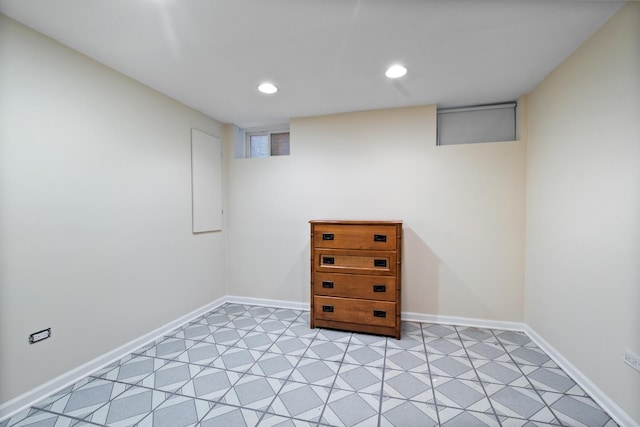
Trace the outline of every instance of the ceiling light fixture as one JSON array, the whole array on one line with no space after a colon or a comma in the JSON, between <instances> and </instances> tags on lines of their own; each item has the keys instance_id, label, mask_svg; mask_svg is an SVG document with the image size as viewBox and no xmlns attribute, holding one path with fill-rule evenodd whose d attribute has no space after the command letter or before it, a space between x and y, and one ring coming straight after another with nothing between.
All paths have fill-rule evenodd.
<instances>
[{"instance_id":1,"label":"ceiling light fixture","mask_svg":"<svg viewBox=\"0 0 640 427\"><path fill-rule=\"evenodd\" d=\"M407 72L407 68L401 65L394 65L390 67L386 71L385 75L389 78L395 79L404 76Z\"/></svg>"},{"instance_id":2,"label":"ceiling light fixture","mask_svg":"<svg viewBox=\"0 0 640 427\"><path fill-rule=\"evenodd\" d=\"M278 89L274 84L270 83L263 83L258 86L258 90L263 93L268 94L272 94L277 93Z\"/></svg>"}]
</instances>

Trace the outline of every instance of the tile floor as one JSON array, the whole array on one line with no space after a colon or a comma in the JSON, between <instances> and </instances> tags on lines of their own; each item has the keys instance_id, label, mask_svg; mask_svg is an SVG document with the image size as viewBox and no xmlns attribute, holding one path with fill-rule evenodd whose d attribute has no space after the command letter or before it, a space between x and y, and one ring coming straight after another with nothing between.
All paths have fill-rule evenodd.
<instances>
[{"instance_id":1,"label":"tile floor","mask_svg":"<svg viewBox=\"0 0 640 427\"><path fill-rule=\"evenodd\" d=\"M149 345L38 403L28 410L0 423L0 427L19 426L203 426L509 426L616 426L613 420L539 348L523 333L422 323L403 322L402 340L368 335L309 328L308 312L234 304L225 304Z\"/></svg>"}]
</instances>

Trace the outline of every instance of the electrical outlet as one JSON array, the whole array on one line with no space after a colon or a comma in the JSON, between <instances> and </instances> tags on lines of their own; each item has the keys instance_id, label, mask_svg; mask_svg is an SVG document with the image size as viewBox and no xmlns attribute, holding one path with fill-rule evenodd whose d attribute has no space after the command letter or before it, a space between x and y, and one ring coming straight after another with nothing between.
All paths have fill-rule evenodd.
<instances>
[{"instance_id":1,"label":"electrical outlet","mask_svg":"<svg viewBox=\"0 0 640 427\"><path fill-rule=\"evenodd\" d=\"M623 353L623 361L636 370L640 372L640 356L636 355L626 348L623 348L624 352Z\"/></svg>"},{"instance_id":2,"label":"electrical outlet","mask_svg":"<svg viewBox=\"0 0 640 427\"><path fill-rule=\"evenodd\" d=\"M30 334L29 339L29 344L33 344L51 337L51 328L48 328L43 330Z\"/></svg>"}]
</instances>

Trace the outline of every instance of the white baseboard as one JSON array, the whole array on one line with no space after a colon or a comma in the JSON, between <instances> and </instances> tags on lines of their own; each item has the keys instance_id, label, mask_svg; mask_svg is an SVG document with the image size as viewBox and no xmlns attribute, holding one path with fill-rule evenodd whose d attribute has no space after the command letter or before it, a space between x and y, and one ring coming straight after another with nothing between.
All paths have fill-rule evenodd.
<instances>
[{"instance_id":1,"label":"white baseboard","mask_svg":"<svg viewBox=\"0 0 640 427\"><path fill-rule=\"evenodd\" d=\"M0 405L0 421L10 417L29 407L48 396L74 383L107 365L116 361L174 329L207 312L212 310L226 302L226 296L216 300L129 342L51 380L11 400Z\"/></svg>"},{"instance_id":2,"label":"white baseboard","mask_svg":"<svg viewBox=\"0 0 640 427\"><path fill-rule=\"evenodd\" d=\"M407 321L414 321L424 323L435 323L451 325L504 330L518 331L523 332L526 326L522 323L471 318L450 316L434 315L410 312L402 312L402 320Z\"/></svg>"},{"instance_id":3,"label":"white baseboard","mask_svg":"<svg viewBox=\"0 0 640 427\"><path fill-rule=\"evenodd\" d=\"M258 298L237 296L226 296L226 302L232 303L262 306L290 309L304 311L309 311L310 307L309 303L297 302L289 301Z\"/></svg>"},{"instance_id":4,"label":"white baseboard","mask_svg":"<svg viewBox=\"0 0 640 427\"><path fill-rule=\"evenodd\" d=\"M540 336L537 332L525 324L524 331L532 340L537 345L548 354L555 363L559 366L599 405L609 414L614 421L622 427L640 427L640 425L635 421L621 408L612 400L586 376L549 343Z\"/></svg>"}]
</instances>

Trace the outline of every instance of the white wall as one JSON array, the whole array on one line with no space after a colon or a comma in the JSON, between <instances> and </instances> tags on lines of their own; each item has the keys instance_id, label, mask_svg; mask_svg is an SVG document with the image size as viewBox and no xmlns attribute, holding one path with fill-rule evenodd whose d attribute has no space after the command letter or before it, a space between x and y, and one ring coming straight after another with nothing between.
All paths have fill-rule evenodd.
<instances>
[{"instance_id":1,"label":"white wall","mask_svg":"<svg viewBox=\"0 0 640 427\"><path fill-rule=\"evenodd\" d=\"M222 137L221 124L141 85L0 15L0 210L0 403L8 400L224 295L224 233L191 234L190 127ZM52 326L53 337L34 346L27 343L29 333Z\"/></svg>"},{"instance_id":2,"label":"white wall","mask_svg":"<svg viewBox=\"0 0 640 427\"><path fill-rule=\"evenodd\" d=\"M435 147L436 106L424 106L295 119L291 121L291 155L260 159L228 159L228 293L235 295L309 302L309 219L332 218L404 219L403 311L521 322L523 305L525 143L515 142ZM228 153L233 138L229 129L226 139Z\"/></svg>"},{"instance_id":3,"label":"white wall","mask_svg":"<svg viewBox=\"0 0 640 427\"><path fill-rule=\"evenodd\" d=\"M530 94L529 132L527 168L527 221L525 322L537 332L638 422L640 423L640 373L622 363L623 346L640 355L640 3L629 2Z\"/></svg>"}]
</instances>

